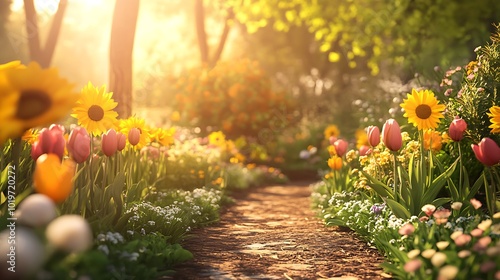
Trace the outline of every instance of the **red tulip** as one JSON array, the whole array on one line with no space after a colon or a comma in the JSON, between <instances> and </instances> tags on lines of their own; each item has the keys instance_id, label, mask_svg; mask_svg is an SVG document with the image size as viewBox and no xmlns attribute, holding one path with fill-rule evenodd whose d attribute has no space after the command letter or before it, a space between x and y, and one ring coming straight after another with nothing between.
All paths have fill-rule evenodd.
<instances>
[{"instance_id":1,"label":"red tulip","mask_svg":"<svg viewBox=\"0 0 500 280\"><path fill-rule=\"evenodd\" d=\"M56 125L52 125L48 128L43 128L40 132L38 139L32 146L31 152L31 156L33 160L37 160L40 155L44 154L49 154L51 153L56 155L62 160L64 153L65 148L64 129L63 127Z\"/></svg>"},{"instance_id":2,"label":"red tulip","mask_svg":"<svg viewBox=\"0 0 500 280\"><path fill-rule=\"evenodd\" d=\"M457 142L462 140L464 135L464 133L467 128L467 123L461 118L457 116L451 123L449 127L449 135L452 140L457 141Z\"/></svg>"},{"instance_id":3,"label":"red tulip","mask_svg":"<svg viewBox=\"0 0 500 280\"><path fill-rule=\"evenodd\" d=\"M348 146L348 142L342 139L339 139L335 141L333 145L335 148L336 154L340 157L342 157L347 151Z\"/></svg>"},{"instance_id":4,"label":"red tulip","mask_svg":"<svg viewBox=\"0 0 500 280\"><path fill-rule=\"evenodd\" d=\"M69 137L67 145L68 151L72 158L75 162L80 163L86 161L90 154L90 137L87 131L82 127L75 127L72 131Z\"/></svg>"},{"instance_id":5,"label":"red tulip","mask_svg":"<svg viewBox=\"0 0 500 280\"><path fill-rule=\"evenodd\" d=\"M117 133L117 149L118 151L122 151L125 147L126 145L126 141L127 137L123 134L121 133Z\"/></svg>"},{"instance_id":6,"label":"red tulip","mask_svg":"<svg viewBox=\"0 0 500 280\"><path fill-rule=\"evenodd\" d=\"M128 134L128 139L130 144L134 146L138 144L140 140L140 136L141 132L138 128L131 128Z\"/></svg>"},{"instance_id":7,"label":"red tulip","mask_svg":"<svg viewBox=\"0 0 500 280\"><path fill-rule=\"evenodd\" d=\"M402 139L400 127L396 120L392 119L388 119L385 123L382 130L382 140L386 147L392 151L398 151L402 146Z\"/></svg>"},{"instance_id":8,"label":"red tulip","mask_svg":"<svg viewBox=\"0 0 500 280\"><path fill-rule=\"evenodd\" d=\"M378 127L376 126L369 126L367 129L368 140L370 145L373 147L377 146L380 142L380 131Z\"/></svg>"},{"instance_id":9,"label":"red tulip","mask_svg":"<svg viewBox=\"0 0 500 280\"><path fill-rule=\"evenodd\" d=\"M481 141L478 145L472 144L471 146L476 157L480 162L487 166L492 166L500 162L500 148L495 141L490 138L486 137L481 140Z\"/></svg>"},{"instance_id":10,"label":"red tulip","mask_svg":"<svg viewBox=\"0 0 500 280\"><path fill-rule=\"evenodd\" d=\"M102 135L102 140L101 144L102 150L105 155L109 157L115 154L117 150L118 140L117 134L115 130L110 128L107 132Z\"/></svg>"},{"instance_id":11,"label":"red tulip","mask_svg":"<svg viewBox=\"0 0 500 280\"><path fill-rule=\"evenodd\" d=\"M369 154L370 150L370 147L366 145L362 145L358 150L359 150L359 154L360 156L364 156L368 154Z\"/></svg>"}]
</instances>

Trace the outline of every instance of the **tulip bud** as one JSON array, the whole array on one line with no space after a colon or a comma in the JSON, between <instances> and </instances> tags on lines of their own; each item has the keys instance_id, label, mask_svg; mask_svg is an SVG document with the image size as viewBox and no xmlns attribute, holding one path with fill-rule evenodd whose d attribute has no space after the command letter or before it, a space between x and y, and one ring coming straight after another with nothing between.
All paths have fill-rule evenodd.
<instances>
[{"instance_id":1,"label":"tulip bud","mask_svg":"<svg viewBox=\"0 0 500 280\"><path fill-rule=\"evenodd\" d=\"M362 145L358 150L359 150L359 154L360 156L364 156L368 154L369 154L370 150L370 147L366 145Z\"/></svg>"},{"instance_id":2,"label":"tulip bud","mask_svg":"<svg viewBox=\"0 0 500 280\"><path fill-rule=\"evenodd\" d=\"M117 150L118 140L116 131L113 129L109 129L106 133L102 135L102 140L101 144L102 146L102 150L105 155L109 157L113 155L114 155Z\"/></svg>"},{"instance_id":3,"label":"tulip bud","mask_svg":"<svg viewBox=\"0 0 500 280\"><path fill-rule=\"evenodd\" d=\"M483 164L487 166L492 166L500 162L500 148L492 138L484 137L478 145L474 144L471 145L473 151L477 159Z\"/></svg>"},{"instance_id":4,"label":"tulip bud","mask_svg":"<svg viewBox=\"0 0 500 280\"><path fill-rule=\"evenodd\" d=\"M37 160L42 154L46 154L51 153L56 155L62 160L64 153L65 148L64 129L57 125L52 125L48 128L43 128L40 132L38 138L32 146L31 153L33 160Z\"/></svg>"},{"instance_id":5,"label":"tulip bud","mask_svg":"<svg viewBox=\"0 0 500 280\"><path fill-rule=\"evenodd\" d=\"M117 133L117 149L118 151L122 151L125 147L126 145L126 141L127 137L123 134L121 133Z\"/></svg>"},{"instance_id":6,"label":"tulip bud","mask_svg":"<svg viewBox=\"0 0 500 280\"><path fill-rule=\"evenodd\" d=\"M333 145L334 145L336 153L339 157L342 157L347 151L348 146L348 142L342 139L339 139L335 141Z\"/></svg>"},{"instance_id":7,"label":"tulip bud","mask_svg":"<svg viewBox=\"0 0 500 280\"><path fill-rule=\"evenodd\" d=\"M373 147L377 146L380 142L380 131L378 127L376 126L369 126L367 129L368 140L370 145Z\"/></svg>"},{"instance_id":8,"label":"tulip bud","mask_svg":"<svg viewBox=\"0 0 500 280\"><path fill-rule=\"evenodd\" d=\"M141 132L138 128L131 128L128 134L128 139L130 144L134 146L138 144L140 140Z\"/></svg>"},{"instance_id":9,"label":"tulip bud","mask_svg":"<svg viewBox=\"0 0 500 280\"><path fill-rule=\"evenodd\" d=\"M386 147L392 151L398 151L402 146L402 139L400 127L396 120L392 119L388 119L385 123L382 130L382 140Z\"/></svg>"},{"instance_id":10,"label":"tulip bud","mask_svg":"<svg viewBox=\"0 0 500 280\"><path fill-rule=\"evenodd\" d=\"M464 133L467 128L467 123L461 118L457 116L450 124L448 133L451 139L458 142L462 140L464 135Z\"/></svg>"},{"instance_id":11,"label":"tulip bud","mask_svg":"<svg viewBox=\"0 0 500 280\"><path fill-rule=\"evenodd\" d=\"M90 137L85 128L81 127L75 127L72 131L69 137L67 147L68 147L68 151L75 162L80 163L86 161L90 154Z\"/></svg>"},{"instance_id":12,"label":"tulip bud","mask_svg":"<svg viewBox=\"0 0 500 280\"><path fill-rule=\"evenodd\" d=\"M55 154L43 154L37 159L34 174L33 173L34 188L37 193L44 194L50 198L56 203L64 201L72 192L72 180L75 173L76 163L71 159L61 162Z\"/></svg>"}]
</instances>

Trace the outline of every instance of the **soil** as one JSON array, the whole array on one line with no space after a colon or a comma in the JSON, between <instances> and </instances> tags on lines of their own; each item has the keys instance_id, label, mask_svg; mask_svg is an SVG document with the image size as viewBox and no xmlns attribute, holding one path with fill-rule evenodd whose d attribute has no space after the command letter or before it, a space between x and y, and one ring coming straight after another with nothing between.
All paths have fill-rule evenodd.
<instances>
[{"instance_id":1,"label":"soil","mask_svg":"<svg viewBox=\"0 0 500 280\"><path fill-rule=\"evenodd\" d=\"M194 253L194 259L177 267L174 279L300 279L388 279L378 265L384 260L377 250L368 246L356 236L354 232L344 228L325 226L322 220L316 217L311 207L310 194L310 182L301 181L282 185L274 185L251 189L243 193L234 193L235 203L224 209L218 223L202 228L195 229L182 246Z\"/></svg>"}]
</instances>

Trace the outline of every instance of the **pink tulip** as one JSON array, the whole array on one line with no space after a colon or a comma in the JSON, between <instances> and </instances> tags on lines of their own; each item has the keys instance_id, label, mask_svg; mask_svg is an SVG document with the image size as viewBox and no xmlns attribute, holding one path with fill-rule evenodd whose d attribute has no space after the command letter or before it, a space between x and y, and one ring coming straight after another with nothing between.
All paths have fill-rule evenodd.
<instances>
[{"instance_id":1,"label":"pink tulip","mask_svg":"<svg viewBox=\"0 0 500 280\"><path fill-rule=\"evenodd\" d=\"M334 144L335 150L338 156L341 157L347 152L348 144L348 142L342 139L339 139L334 142Z\"/></svg>"},{"instance_id":2,"label":"pink tulip","mask_svg":"<svg viewBox=\"0 0 500 280\"><path fill-rule=\"evenodd\" d=\"M376 126L369 126L367 129L368 140L370 145L373 147L377 146L380 142L380 131L378 127Z\"/></svg>"},{"instance_id":3,"label":"pink tulip","mask_svg":"<svg viewBox=\"0 0 500 280\"><path fill-rule=\"evenodd\" d=\"M101 147L104 154L109 157L115 154L117 150L117 146L118 142L117 135L116 131L113 129L109 129L107 132L102 135L102 138Z\"/></svg>"},{"instance_id":4,"label":"pink tulip","mask_svg":"<svg viewBox=\"0 0 500 280\"><path fill-rule=\"evenodd\" d=\"M370 152L370 147L366 145L363 145L359 147L358 152L359 150L359 155L362 156L368 155Z\"/></svg>"},{"instance_id":5,"label":"pink tulip","mask_svg":"<svg viewBox=\"0 0 500 280\"><path fill-rule=\"evenodd\" d=\"M134 146L138 144L140 140L140 136L141 132L138 128L131 128L128 134L128 139L130 144Z\"/></svg>"},{"instance_id":6,"label":"pink tulip","mask_svg":"<svg viewBox=\"0 0 500 280\"><path fill-rule=\"evenodd\" d=\"M402 139L400 127L396 120L392 119L388 119L385 123L382 130L382 140L386 147L392 151L398 151L402 146Z\"/></svg>"},{"instance_id":7,"label":"pink tulip","mask_svg":"<svg viewBox=\"0 0 500 280\"><path fill-rule=\"evenodd\" d=\"M467 128L467 123L461 118L457 116L451 123L449 127L449 135L452 140L457 141L457 142L462 140L464 135L464 133Z\"/></svg>"},{"instance_id":8,"label":"pink tulip","mask_svg":"<svg viewBox=\"0 0 500 280\"><path fill-rule=\"evenodd\" d=\"M117 149L118 151L122 151L125 147L126 145L126 141L127 137L123 134L121 133L117 133Z\"/></svg>"},{"instance_id":9,"label":"pink tulip","mask_svg":"<svg viewBox=\"0 0 500 280\"><path fill-rule=\"evenodd\" d=\"M72 158L75 162L80 163L86 161L90 154L90 137L87 131L82 127L75 127L72 131L69 137L67 145L68 151Z\"/></svg>"},{"instance_id":10,"label":"pink tulip","mask_svg":"<svg viewBox=\"0 0 500 280\"><path fill-rule=\"evenodd\" d=\"M31 152L31 156L35 161L43 154L50 154L48 153L56 154L62 160L64 153L65 148L64 129L62 126L56 125L52 125L48 128L43 128L40 132L38 138L32 146Z\"/></svg>"},{"instance_id":11,"label":"pink tulip","mask_svg":"<svg viewBox=\"0 0 500 280\"><path fill-rule=\"evenodd\" d=\"M500 162L500 148L492 138L484 137L478 145L474 144L471 145L473 151L477 159L483 164L487 166L492 166Z\"/></svg>"}]
</instances>

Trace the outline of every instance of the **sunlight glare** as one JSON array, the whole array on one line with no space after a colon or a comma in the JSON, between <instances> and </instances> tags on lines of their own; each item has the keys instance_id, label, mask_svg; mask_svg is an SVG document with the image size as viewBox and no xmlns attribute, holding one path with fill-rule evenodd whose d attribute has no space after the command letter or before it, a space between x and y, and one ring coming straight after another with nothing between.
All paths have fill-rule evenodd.
<instances>
[{"instance_id":1,"label":"sunlight glare","mask_svg":"<svg viewBox=\"0 0 500 280\"><path fill-rule=\"evenodd\" d=\"M35 7L38 13L45 13L49 15L52 15L56 13L60 0L34 0ZM11 11L16 12L23 10L24 6L24 0L14 0L11 5ZM89 6L97 6L102 4L103 0L69 0L69 2L79 2L87 4Z\"/></svg>"}]
</instances>

